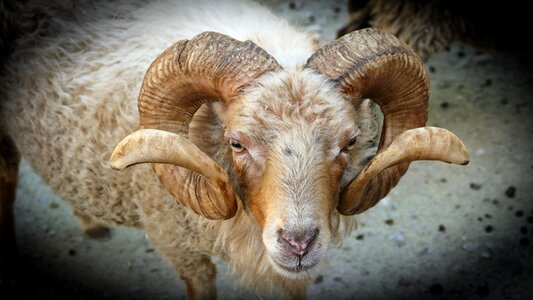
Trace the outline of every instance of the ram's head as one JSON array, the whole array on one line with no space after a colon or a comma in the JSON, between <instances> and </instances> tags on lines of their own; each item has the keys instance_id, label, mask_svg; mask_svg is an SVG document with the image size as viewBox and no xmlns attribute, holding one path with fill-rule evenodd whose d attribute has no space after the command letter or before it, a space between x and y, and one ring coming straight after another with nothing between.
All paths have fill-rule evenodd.
<instances>
[{"instance_id":1,"label":"ram's head","mask_svg":"<svg viewBox=\"0 0 533 300\"><path fill-rule=\"evenodd\" d=\"M417 55L407 46L393 36L373 28L352 33L325 46L312 55L304 68L285 70L265 51L250 41L241 42L221 34L210 32L203 33L190 40L179 41L159 56L147 71L139 97L140 130L125 138L117 147L111 159L112 166L119 169L138 163L153 163L154 169L165 186L180 203L209 219L230 219L241 209L254 218L263 232L262 237L273 267L286 276L297 277L314 267L324 255L331 238L331 224L336 211L345 215L358 214L373 206L396 185L413 160L438 160L459 164L468 164L468 151L457 137L445 129L426 127L429 91L427 74ZM226 144L221 146L232 150L232 161L221 164L205 153L188 138L189 125L196 112L203 104L216 101L223 103ZM380 106L384 119L378 152L362 169L354 170L354 162L362 159L357 147L362 104L367 97Z\"/></svg>"}]
</instances>

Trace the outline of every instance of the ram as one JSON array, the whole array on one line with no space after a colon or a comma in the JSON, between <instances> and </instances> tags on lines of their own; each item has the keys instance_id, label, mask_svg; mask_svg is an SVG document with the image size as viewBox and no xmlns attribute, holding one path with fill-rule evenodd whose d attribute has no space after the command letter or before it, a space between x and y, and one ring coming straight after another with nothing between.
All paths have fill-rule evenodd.
<instances>
[{"instance_id":1,"label":"ram","mask_svg":"<svg viewBox=\"0 0 533 300\"><path fill-rule=\"evenodd\" d=\"M433 54L450 48L453 43L458 41L474 45L480 48L493 50L497 49L515 53L526 53L521 44L508 33L516 31L516 35L526 34L524 30L528 27L528 10L525 3L520 1L512 1L505 4L494 2L489 4L485 1L435 0L401 0L397 1L377 0L349 0L347 4L348 14L348 23L340 29L337 34L341 36L352 31L370 27L378 28L396 36L410 46L425 60Z\"/></svg>"},{"instance_id":2,"label":"ram","mask_svg":"<svg viewBox=\"0 0 533 300\"><path fill-rule=\"evenodd\" d=\"M18 153L27 159L36 172L69 204L87 230L100 223L141 228L185 281L189 298L214 298L216 269L209 256L224 258L249 286L265 292L274 287L287 297L304 297L308 281L324 260L328 248L342 238L341 223L348 229L353 216L371 208L393 188L414 160L438 160L459 164L468 163L467 149L455 135L445 129L426 127L429 91L429 80L417 53L393 36L375 29L356 31L319 48L313 37L290 26L265 8L251 2L223 1L214 2L128 1L77 6L73 13L59 13L48 19L46 29L19 39L1 80L2 160L9 163L2 164L2 220L11 220ZM2 229L4 241L14 238L7 221ZM377 105L383 113L383 126L378 126Z\"/></svg>"}]
</instances>

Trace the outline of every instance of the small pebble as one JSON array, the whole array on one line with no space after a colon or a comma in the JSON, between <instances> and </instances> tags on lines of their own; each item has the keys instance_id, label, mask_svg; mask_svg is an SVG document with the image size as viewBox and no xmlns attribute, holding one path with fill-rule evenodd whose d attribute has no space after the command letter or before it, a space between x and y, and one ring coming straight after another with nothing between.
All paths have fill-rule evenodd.
<instances>
[{"instance_id":1,"label":"small pebble","mask_svg":"<svg viewBox=\"0 0 533 300\"><path fill-rule=\"evenodd\" d=\"M69 249L68 253L70 257L71 256L75 256L76 255L76 251L72 249Z\"/></svg>"},{"instance_id":2,"label":"small pebble","mask_svg":"<svg viewBox=\"0 0 533 300\"><path fill-rule=\"evenodd\" d=\"M526 226L522 226L521 228L520 226L520 233L524 235L527 234L528 230Z\"/></svg>"},{"instance_id":3,"label":"small pebble","mask_svg":"<svg viewBox=\"0 0 533 300\"><path fill-rule=\"evenodd\" d=\"M527 238L521 238L520 240L520 244L523 246L528 246L530 244L530 240Z\"/></svg>"},{"instance_id":4,"label":"small pebble","mask_svg":"<svg viewBox=\"0 0 533 300\"><path fill-rule=\"evenodd\" d=\"M360 234L356 236L356 239L359 240L364 240L364 234Z\"/></svg>"},{"instance_id":5,"label":"small pebble","mask_svg":"<svg viewBox=\"0 0 533 300\"><path fill-rule=\"evenodd\" d=\"M446 232L446 227L444 225L440 224L438 228L439 232Z\"/></svg>"},{"instance_id":6,"label":"small pebble","mask_svg":"<svg viewBox=\"0 0 533 300\"><path fill-rule=\"evenodd\" d=\"M527 106L527 104L523 102L522 103L516 104L515 107L517 113L521 113L522 109L523 108Z\"/></svg>"},{"instance_id":7,"label":"small pebble","mask_svg":"<svg viewBox=\"0 0 533 300\"><path fill-rule=\"evenodd\" d=\"M486 150L484 148L480 148L476 150L475 155L478 156L484 156L482 155L486 154Z\"/></svg>"},{"instance_id":8,"label":"small pebble","mask_svg":"<svg viewBox=\"0 0 533 300\"><path fill-rule=\"evenodd\" d=\"M57 209L59 206L60 205L54 202L53 202L49 204L49 207L52 209Z\"/></svg>"},{"instance_id":9,"label":"small pebble","mask_svg":"<svg viewBox=\"0 0 533 300\"><path fill-rule=\"evenodd\" d=\"M529 216L527 219L527 222L531 224L533 224L533 216Z\"/></svg>"},{"instance_id":10,"label":"small pebble","mask_svg":"<svg viewBox=\"0 0 533 300\"><path fill-rule=\"evenodd\" d=\"M398 281L398 286L405 287L409 287L413 285L414 283L414 282L408 279L401 277Z\"/></svg>"},{"instance_id":11,"label":"small pebble","mask_svg":"<svg viewBox=\"0 0 533 300\"><path fill-rule=\"evenodd\" d=\"M429 253L430 252L428 247L423 248L420 252L419 255L425 255Z\"/></svg>"},{"instance_id":12,"label":"small pebble","mask_svg":"<svg viewBox=\"0 0 533 300\"><path fill-rule=\"evenodd\" d=\"M480 190L482 186L481 184L477 183L470 183L470 188L474 190Z\"/></svg>"},{"instance_id":13,"label":"small pebble","mask_svg":"<svg viewBox=\"0 0 533 300\"><path fill-rule=\"evenodd\" d=\"M436 68L433 66L429 66L429 70L431 73L435 73L436 72Z\"/></svg>"},{"instance_id":14,"label":"small pebble","mask_svg":"<svg viewBox=\"0 0 533 300\"><path fill-rule=\"evenodd\" d=\"M458 57L461 58L465 57L465 52L461 51L460 50L457 54Z\"/></svg>"},{"instance_id":15,"label":"small pebble","mask_svg":"<svg viewBox=\"0 0 533 300\"><path fill-rule=\"evenodd\" d=\"M491 233L494 229L495 228L491 225L487 225L485 228L485 232L487 233Z\"/></svg>"},{"instance_id":16,"label":"small pebble","mask_svg":"<svg viewBox=\"0 0 533 300\"><path fill-rule=\"evenodd\" d=\"M524 214L522 210L518 210L515 212L515 216L518 217L522 217Z\"/></svg>"},{"instance_id":17,"label":"small pebble","mask_svg":"<svg viewBox=\"0 0 533 300\"><path fill-rule=\"evenodd\" d=\"M486 248L490 250L493 250L495 247L494 243L492 241L488 241L484 243L485 247Z\"/></svg>"},{"instance_id":18,"label":"small pebble","mask_svg":"<svg viewBox=\"0 0 533 300\"><path fill-rule=\"evenodd\" d=\"M448 102L445 101L441 103L440 106L442 109L445 109L449 107L450 106Z\"/></svg>"},{"instance_id":19,"label":"small pebble","mask_svg":"<svg viewBox=\"0 0 533 300\"><path fill-rule=\"evenodd\" d=\"M291 1L289 4L289 8L292 9L300 9L302 6L302 1Z\"/></svg>"},{"instance_id":20,"label":"small pebble","mask_svg":"<svg viewBox=\"0 0 533 300\"><path fill-rule=\"evenodd\" d=\"M478 248L479 247L479 243L475 242L465 242L462 247L464 251L470 252Z\"/></svg>"},{"instance_id":21,"label":"small pebble","mask_svg":"<svg viewBox=\"0 0 533 300\"><path fill-rule=\"evenodd\" d=\"M321 275L319 275L315 278L314 283L317 284L323 282L323 275L319 274Z\"/></svg>"},{"instance_id":22,"label":"small pebble","mask_svg":"<svg viewBox=\"0 0 533 300\"><path fill-rule=\"evenodd\" d=\"M390 239L395 242L398 247L403 247L401 246L405 245L405 242L403 234L399 233L398 233L391 236L390 235Z\"/></svg>"},{"instance_id":23,"label":"small pebble","mask_svg":"<svg viewBox=\"0 0 533 300\"><path fill-rule=\"evenodd\" d=\"M389 225L393 225L394 224L394 220L392 219L387 219L386 221L385 219L385 224Z\"/></svg>"},{"instance_id":24,"label":"small pebble","mask_svg":"<svg viewBox=\"0 0 533 300\"><path fill-rule=\"evenodd\" d=\"M491 79L487 79L483 84L483 86L487 87L492 85L492 81Z\"/></svg>"},{"instance_id":25,"label":"small pebble","mask_svg":"<svg viewBox=\"0 0 533 300\"><path fill-rule=\"evenodd\" d=\"M510 198L514 198L516 193L516 187L512 186L509 186L505 192L506 196Z\"/></svg>"}]
</instances>

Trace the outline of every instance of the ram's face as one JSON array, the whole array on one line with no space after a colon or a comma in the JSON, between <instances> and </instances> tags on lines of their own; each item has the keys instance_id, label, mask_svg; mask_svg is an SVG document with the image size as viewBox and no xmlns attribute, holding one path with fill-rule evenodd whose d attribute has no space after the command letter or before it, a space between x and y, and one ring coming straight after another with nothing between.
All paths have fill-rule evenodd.
<instances>
[{"instance_id":1,"label":"ram's face","mask_svg":"<svg viewBox=\"0 0 533 300\"><path fill-rule=\"evenodd\" d=\"M252 214L263 231L263 240L270 258L276 269L289 276L299 276L319 263L330 243L333 218L338 200L339 186L345 169L352 158L357 138L361 132L357 125L355 108L321 76L308 72L284 72L265 77L230 106L227 112L227 125L225 135L228 145L233 151L234 170L244 190L243 200L245 209Z\"/></svg>"}]
</instances>

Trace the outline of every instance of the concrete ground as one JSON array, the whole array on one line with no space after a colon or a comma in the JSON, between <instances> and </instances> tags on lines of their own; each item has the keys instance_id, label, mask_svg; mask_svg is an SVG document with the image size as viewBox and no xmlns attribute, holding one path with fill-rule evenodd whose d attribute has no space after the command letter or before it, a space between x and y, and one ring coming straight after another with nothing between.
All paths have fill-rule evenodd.
<instances>
[{"instance_id":1,"label":"concrete ground","mask_svg":"<svg viewBox=\"0 0 533 300\"><path fill-rule=\"evenodd\" d=\"M532 99L533 76L521 58L503 53L483 50L455 43L448 52L435 54L427 62L432 88L429 125L448 128L464 140L471 153L471 163L465 167L432 162L415 162L397 187L378 205L358 218L359 227L345 241L342 247L329 251L329 269L323 269L308 289L310 299L513 299L533 299L533 144L531 140L533 128ZM16 209L18 243L21 253L23 274L16 284L17 295L11 299L167 299L184 298L184 284L145 237L142 231L124 228L112 228L110 236L100 239L90 239L84 235L70 209L45 186L25 162L22 166ZM319 34L323 41L331 40L346 20L345 3L325 1L297 2L268 1L268 5L291 21ZM217 260L219 293L221 299L248 299L254 296L233 286L234 276L227 274L225 264Z\"/></svg>"}]
</instances>

